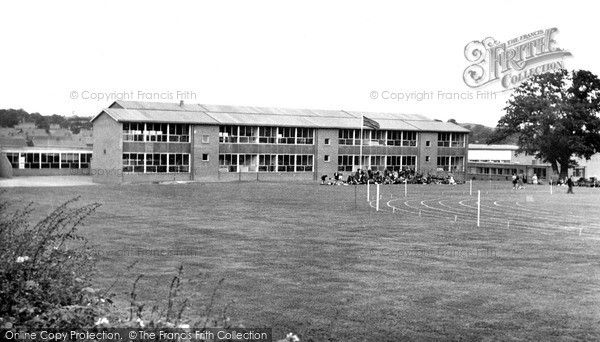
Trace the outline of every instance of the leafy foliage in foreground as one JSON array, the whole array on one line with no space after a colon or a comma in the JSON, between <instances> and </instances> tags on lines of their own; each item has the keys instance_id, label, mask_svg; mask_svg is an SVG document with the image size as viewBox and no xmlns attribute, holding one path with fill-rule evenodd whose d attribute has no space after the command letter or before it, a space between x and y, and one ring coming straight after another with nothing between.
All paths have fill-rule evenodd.
<instances>
[{"instance_id":1,"label":"leafy foliage in foreground","mask_svg":"<svg viewBox=\"0 0 600 342\"><path fill-rule=\"evenodd\" d=\"M29 224L35 209L31 203L24 210L8 213L9 203L0 201L0 329L18 331L38 331L43 329L64 330L76 328L101 329L110 328L185 329L230 328L245 329L242 324L232 322L227 313L229 304L219 312L215 312L216 305L215 300L217 291L224 282L223 278L219 281L202 313L187 315L186 311L191 306L182 286L183 266L179 266L178 273L171 279L166 307L162 308L156 306L146 311L145 304L137 300L137 285L142 276L138 276L133 284L129 300L130 307L126 315L121 314L116 306L112 305L110 290L98 291L92 287L92 279L95 262L86 238L78 234L77 229L101 204L95 203L75 207L78 197L61 205L35 225ZM297 336L290 333L283 341L299 341Z\"/></svg>"},{"instance_id":2,"label":"leafy foliage in foreground","mask_svg":"<svg viewBox=\"0 0 600 342\"><path fill-rule=\"evenodd\" d=\"M0 328L15 329L25 328L36 329L52 327L58 329L69 326L93 326L95 317L104 313L106 300L98 297L91 287L91 277L93 269L93 260L90 256L87 240L77 233L77 227L100 206L96 203L90 204L79 207L72 207L80 198L76 198L61 205L33 227L29 222L34 209L31 204L23 210L9 214L7 201L0 204Z\"/></svg>"}]
</instances>

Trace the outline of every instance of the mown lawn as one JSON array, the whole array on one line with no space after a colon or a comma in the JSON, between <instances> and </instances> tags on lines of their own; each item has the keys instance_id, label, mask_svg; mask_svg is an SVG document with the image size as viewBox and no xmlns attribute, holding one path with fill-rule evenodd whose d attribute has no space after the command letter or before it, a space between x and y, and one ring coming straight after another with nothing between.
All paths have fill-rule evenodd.
<instances>
[{"instance_id":1,"label":"mown lawn","mask_svg":"<svg viewBox=\"0 0 600 342\"><path fill-rule=\"evenodd\" d=\"M322 340L328 335L340 341L479 340L600 340L600 189L575 189L575 195L566 195L564 188L555 189L551 197L546 186L513 191L508 183L476 182L473 189L482 191L482 226L476 227L476 194L469 196L469 186L412 185L405 199L403 186L381 186L380 213L366 199L366 187L271 183L160 184L53 188L9 188L5 194L17 209L33 200L41 209L36 215L47 213L55 206L75 196L82 196L82 203L101 202L102 206L80 231L90 240L98 257L98 288L112 288L122 306L126 304L133 280L141 274L137 298L151 305L165 305L170 281L178 265L184 266L186 296L191 299L190 315L203 315L215 289L215 303L210 311L221 312L229 303L228 315L248 326L272 326L277 339L289 331Z\"/></svg>"}]
</instances>

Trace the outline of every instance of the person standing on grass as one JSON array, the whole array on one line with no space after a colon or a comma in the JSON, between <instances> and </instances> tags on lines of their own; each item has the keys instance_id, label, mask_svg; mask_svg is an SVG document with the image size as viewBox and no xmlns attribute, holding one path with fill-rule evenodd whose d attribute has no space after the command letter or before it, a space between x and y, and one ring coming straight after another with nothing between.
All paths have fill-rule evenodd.
<instances>
[{"instance_id":1,"label":"person standing on grass","mask_svg":"<svg viewBox=\"0 0 600 342\"><path fill-rule=\"evenodd\" d=\"M513 173L512 178L513 189L516 189L517 183L517 178L516 174Z\"/></svg>"},{"instance_id":2,"label":"person standing on grass","mask_svg":"<svg viewBox=\"0 0 600 342\"><path fill-rule=\"evenodd\" d=\"M521 173L517 176L518 188L519 189L523 189L525 188L524 183L525 178L523 173Z\"/></svg>"},{"instance_id":3,"label":"person standing on grass","mask_svg":"<svg viewBox=\"0 0 600 342\"><path fill-rule=\"evenodd\" d=\"M568 194L574 194L573 191L574 182L572 181L572 177L568 177L566 183L568 187L567 195Z\"/></svg>"}]
</instances>

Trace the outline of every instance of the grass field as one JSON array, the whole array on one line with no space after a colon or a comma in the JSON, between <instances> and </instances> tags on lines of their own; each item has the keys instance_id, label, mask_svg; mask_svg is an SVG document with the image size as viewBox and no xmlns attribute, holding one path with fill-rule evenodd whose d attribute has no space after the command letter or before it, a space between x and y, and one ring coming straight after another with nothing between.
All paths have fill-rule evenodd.
<instances>
[{"instance_id":1,"label":"grass field","mask_svg":"<svg viewBox=\"0 0 600 342\"><path fill-rule=\"evenodd\" d=\"M600 340L600 189L575 188L575 195L566 195L566 188L555 188L552 196L547 185L512 191L510 182L475 182L473 195L469 197L469 185L409 185L407 198L402 185L381 186L380 212L375 210L375 186L370 186L372 201L367 203L366 187L262 183L221 183L174 185L141 185L46 188L9 188L5 194L17 209L33 200L42 209L40 215L74 196L82 196L82 202L101 202L102 206L80 231L90 239L99 257L98 287L110 287L125 303L136 275L144 274L138 286L139 298L150 305L166 301L169 282L181 263L190 281L184 284L191 302L190 312L203 313L216 287L215 310L221 310L233 300L229 314L247 326L273 326L276 339L291 331L307 337L331 336L340 341L479 340ZM481 225L477 227L477 190L481 190ZM168 255L170 250L184 255Z\"/></svg>"}]
</instances>

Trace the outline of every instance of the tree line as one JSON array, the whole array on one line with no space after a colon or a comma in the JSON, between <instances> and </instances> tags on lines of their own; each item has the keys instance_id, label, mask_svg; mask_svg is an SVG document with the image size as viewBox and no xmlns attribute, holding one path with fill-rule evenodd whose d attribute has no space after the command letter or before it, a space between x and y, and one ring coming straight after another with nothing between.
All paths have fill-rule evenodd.
<instances>
[{"instance_id":1,"label":"tree line","mask_svg":"<svg viewBox=\"0 0 600 342\"><path fill-rule=\"evenodd\" d=\"M35 123L36 128L43 129L49 133L50 125L57 124L62 128L68 129L74 134L78 134L83 129L92 130L92 125L89 117L77 117L79 116L66 117L61 115L55 114L48 116L41 115L40 113L29 113L22 109L0 109L0 127L14 127L19 124L24 122Z\"/></svg>"},{"instance_id":2,"label":"tree line","mask_svg":"<svg viewBox=\"0 0 600 342\"><path fill-rule=\"evenodd\" d=\"M504 109L506 113L498 122L496 129L487 142L496 143L510 136L517 136L518 153L535 156L543 161L551 164L553 169L563 178L567 177L569 168L577 166L576 157L588 160L595 154L600 152L600 79L590 71L578 70L570 72L563 69L557 71L533 76L514 89Z\"/></svg>"}]
</instances>

